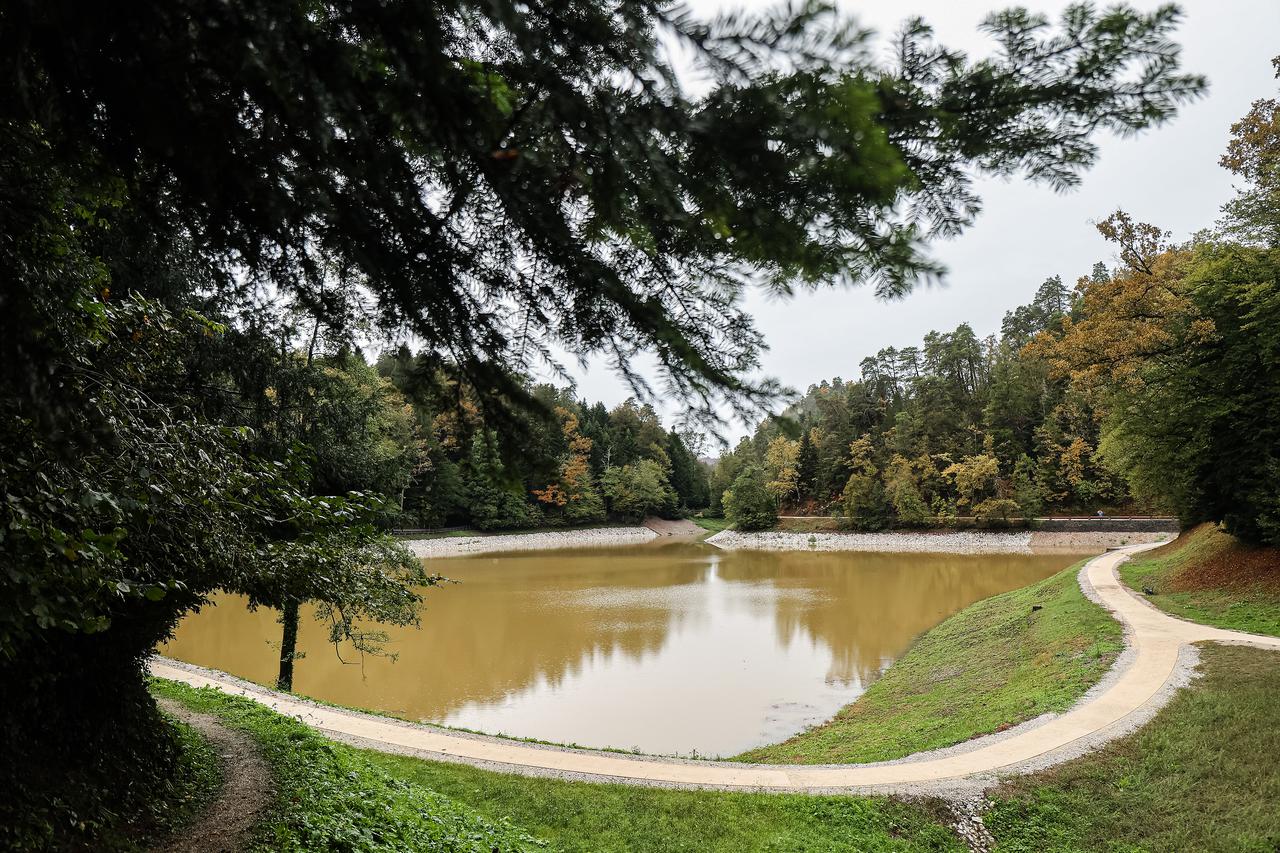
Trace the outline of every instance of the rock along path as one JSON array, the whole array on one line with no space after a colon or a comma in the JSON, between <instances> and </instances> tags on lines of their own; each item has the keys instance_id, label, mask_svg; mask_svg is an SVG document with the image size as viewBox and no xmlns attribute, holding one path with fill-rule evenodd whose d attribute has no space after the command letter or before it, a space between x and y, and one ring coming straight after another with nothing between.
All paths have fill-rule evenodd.
<instances>
[{"instance_id":1,"label":"rock along path","mask_svg":"<svg viewBox=\"0 0 1280 853\"><path fill-rule=\"evenodd\" d=\"M375 750L464 763L502 771L599 782L616 782L659 787L705 788L791 792L839 792L967 795L994 784L999 775L1040 769L1066 760L1129 731L1149 719L1187 679L1194 652L1190 644L1206 641L1252 645L1280 650L1280 639L1198 625L1169 616L1136 596L1119 582L1115 567L1130 554L1156 546L1144 545L1107 553L1091 560L1080 572L1081 586L1125 625L1127 649L1110 674L1074 707L1059 715L1048 715L999 734L980 737L955 747L917 754L894 762L848 765L770 765L655 757L556 747L464 733L326 706L263 688L218 672L155 657L151 665L152 674L196 686L212 686L253 699L304 722L332 737Z\"/></svg>"}]
</instances>

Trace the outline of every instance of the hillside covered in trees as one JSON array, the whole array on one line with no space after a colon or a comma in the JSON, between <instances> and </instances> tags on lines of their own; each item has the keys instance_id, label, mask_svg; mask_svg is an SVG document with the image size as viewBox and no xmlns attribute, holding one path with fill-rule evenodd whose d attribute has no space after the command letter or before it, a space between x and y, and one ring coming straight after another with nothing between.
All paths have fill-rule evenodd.
<instances>
[{"instance_id":1,"label":"hillside covered in trees","mask_svg":"<svg viewBox=\"0 0 1280 853\"><path fill-rule=\"evenodd\" d=\"M919 345L886 348L861 361L857 380L834 379L814 385L780 417L766 421L715 465L712 493L728 488L747 466L759 466L767 489L781 507L798 513L845 515L851 526L863 529L918 525L957 515L1005 519L1054 511L1090 511L1130 506L1132 498L1123 478L1108 469L1098 456L1099 416L1089 397L1052 372L1049 362L1026 349L1036 335L1060 333L1065 321L1080 310L1079 295L1056 276L1043 282L1032 301L1007 313L999 334L980 338L968 323L947 332L930 332ZM1085 281L1107 281L1112 273L1098 263Z\"/></svg>"},{"instance_id":2,"label":"hillside covered in trees","mask_svg":"<svg viewBox=\"0 0 1280 853\"><path fill-rule=\"evenodd\" d=\"M610 414L520 381L558 353L602 360L639 388L627 365L647 353L659 367L657 387L704 416L721 406L756 415L775 402L777 386L757 379L762 339L742 301L744 291L862 283L893 296L940 272L926 241L963 232L981 209L974 181L984 175L1019 176L1063 189L1098 159L1098 132L1132 133L1161 124L1205 90L1205 79L1179 69L1178 8L1068 6L1056 24L1020 8L994 13L981 25L991 49L976 57L941 45L924 21L909 20L885 56L865 50L867 32L828 3L810 3L704 21L664 3L585 2L571 8L538 2L172 3L15 3L0 8L0 223L0 530L0 789L0 848L103 849L111 828L154 824L176 799L184 746L149 694L144 661L181 619L220 589L283 612L282 682L293 613L311 601L334 639L377 644L358 624L416 622L422 587L438 580L384 531L389 522L507 524L659 511L700 500L679 445L641 406ZM370 368L353 343L414 341L416 352ZM679 82L686 70L706 80L696 95ZM677 69L667 40L689 46ZM555 407L534 415L538 393Z\"/></svg>"},{"instance_id":3,"label":"hillside covered in trees","mask_svg":"<svg viewBox=\"0 0 1280 853\"><path fill-rule=\"evenodd\" d=\"M527 383L535 408L507 415L500 430L486 416L484 403L469 385L432 373L423 382L424 365L405 348L380 357L376 367L408 416L399 521L406 526L435 527L463 525L485 530L565 524L578 525L613 519L634 521L651 514L668 515L703 509L711 502L707 472L695 454L700 439L664 427L652 405L630 399L612 409L576 398L571 388Z\"/></svg>"},{"instance_id":4,"label":"hillside covered in trees","mask_svg":"<svg viewBox=\"0 0 1280 853\"><path fill-rule=\"evenodd\" d=\"M1280 543L1280 197L1280 101L1264 97L1231 130L1231 139L1219 162L1241 181L1217 222L1180 244L1167 232L1118 210L1095 226L1116 249L1116 267L1097 264L1070 289L1055 275L1040 286L1031 302L1006 313L999 334L980 339L966 323L946 333L930 332L919 346L886 349L862 361L857 381L823 380L778 418L766 421L717 463L712 479L713 511L724 503L740 526L768 526L777 507L842 515L852 528L910 526L957 514L999 520L1045 512L1141 507L1173 511L1186 523L1217 522L1247 542Z\"/></svg>"}]
</instances>

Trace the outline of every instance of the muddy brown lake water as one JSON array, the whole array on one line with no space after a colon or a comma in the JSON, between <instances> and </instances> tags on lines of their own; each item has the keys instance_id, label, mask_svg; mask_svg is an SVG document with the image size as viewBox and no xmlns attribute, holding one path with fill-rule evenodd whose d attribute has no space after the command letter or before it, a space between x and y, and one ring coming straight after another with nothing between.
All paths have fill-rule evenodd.
<instances>
[{"instance_id":1,"label":"muddy brown lake water","mask_svg":"<svg viewBox=\"0 0 1280 853\"><path fill-rule=\"evenodd\" d=\"M430 560L432 569L461 583L430 590L420 629L389 629L395 660L334 653L324 627L304 611L294 690L322 700L497 734L666 754L727 756L782 739L828 718L856 697L924 631L977 600L1039 580L1079 560L1075 555L965 555L858 553L725 552L702 543L670 543L622 548L531 552ZM237 596L220 595L215 604L185 619L161 653L265 684L274 683L280 627L272 610L249 611Z\"/></svg>"}]
</instances>

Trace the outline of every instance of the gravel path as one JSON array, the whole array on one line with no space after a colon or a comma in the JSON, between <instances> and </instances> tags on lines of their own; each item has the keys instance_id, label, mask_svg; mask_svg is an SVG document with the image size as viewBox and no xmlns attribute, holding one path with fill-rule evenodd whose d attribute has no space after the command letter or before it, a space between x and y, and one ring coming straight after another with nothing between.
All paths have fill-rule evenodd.
<instances>
[{"instance_id":1,"label":"gravel path","mask_svg":"<svg viewBox=\"0 0 1280 853\"><path fill-rule=\"evenodd\" d=\"M214 716L195 712L172 700L158 699L165 711L196 729L213 744L219 755L224 784L215 801L210 804L191 826L185 828L174 838L155 849L154 853L235 853L242 850L250 832L257 823L270 800L272 788L270 770L249 736L226 727Z\"/></svg>"},{"instance_id":2,"label":"gravel path","mask_svg":"<svg viewBox=\"0 0 1280 853\"><path fill-rule=\"evenodd\" d=\"M1082 586L1126 626L1126 651L1106 679L1072 708L1059 715L1047 715L1004 733L982 737L951 748L922 753L898 761L853 765L769 765L676 759L554 747L460 732L322 705L245 682L225 674L159 658L152 659L152 674L198 686L208 685L248 697L301 720L332 737L382 751L463 763L510 772L598 782L619 782L656 787L833 793L846 792L944 796L954 801L972 800L1004 774L1036 771L1057 764L1125 734L1152 717L1193 674L1195 643L1207 641L1247 644L1280 650L1280 638L1253 635L1185 622L1163 613L1121 585L1114 570L1130 553L1154 547L1146 545L1108 553L1090 560L1081 572Z\"/></svg>"}]
</instances>

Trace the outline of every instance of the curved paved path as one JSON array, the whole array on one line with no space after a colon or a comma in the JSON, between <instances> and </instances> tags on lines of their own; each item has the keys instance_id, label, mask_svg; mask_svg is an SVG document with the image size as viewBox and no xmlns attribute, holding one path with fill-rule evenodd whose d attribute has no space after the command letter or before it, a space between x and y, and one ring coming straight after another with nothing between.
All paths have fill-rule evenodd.
<instances>
[{"instance_id":1,"label":"curved paved path","mask_svg":"<svg viewBox=\"0 0 1280 853\"><path fill-rule=\"evenodd\" d=\"M212 686L256 700L330 735L371 748L440 760L459 761L511 772L559 776L592 781L661 786L813 792L826 791L942 790L1025 765L1040 767L1068 758L1084 738L1096 738L1111 726L1120 731L1129 715L1148 713L1168 697L1165 686L1175 674L1181 649L1188 644L1206 641L1255 645L1280 650L1280 639L1193 624L1164 614L1121 585L1114 568L1130 554L1157 546L1145 545L1107 553L1091 560L1082 572L1106 607L1126 626L1129 665L1104 688L1063 714L1001 735L983 736L957 748L917 754L901 761L858 765L767 765L672 759L545 746L459 732L321 705L246 683L227 675L155 657L151 665L152 674L196 686Z\"/></svg>"}]
</instances>

